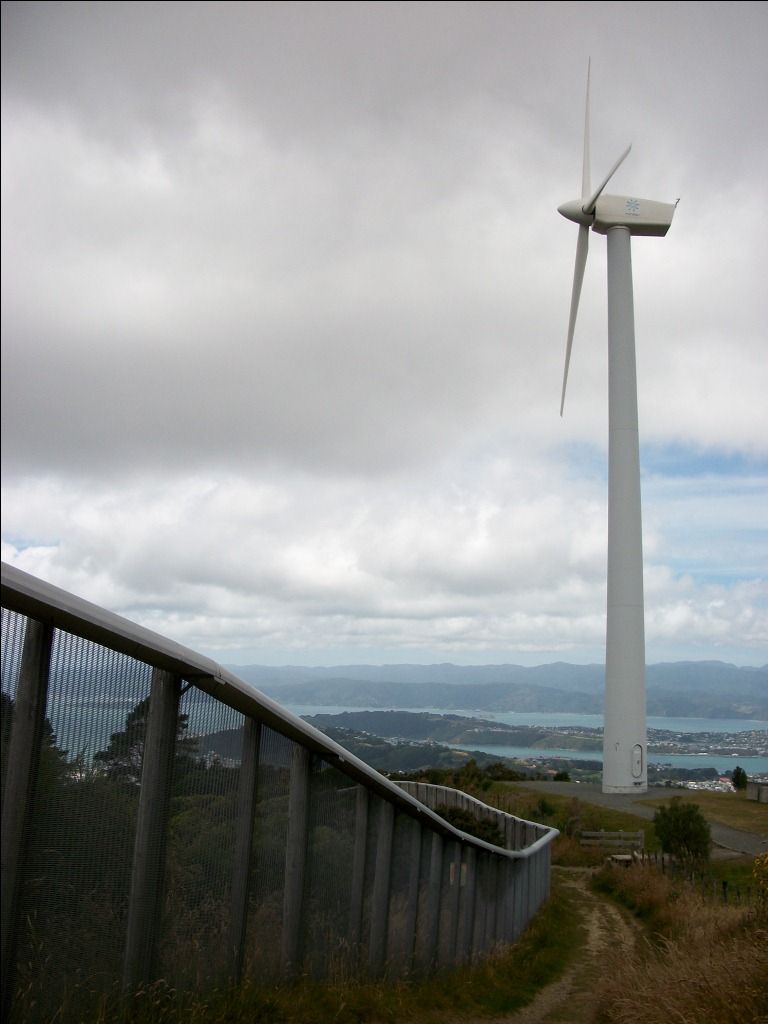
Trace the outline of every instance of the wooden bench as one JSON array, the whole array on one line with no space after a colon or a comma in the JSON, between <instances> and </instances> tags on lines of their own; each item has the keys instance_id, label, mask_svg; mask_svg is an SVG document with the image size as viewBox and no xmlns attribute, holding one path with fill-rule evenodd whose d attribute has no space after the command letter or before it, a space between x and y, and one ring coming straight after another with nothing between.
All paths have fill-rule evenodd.
<instances>
[{"instance_id":1,"label":"wooden bench","mask_svg":"<svg viewBox=\"0 0 768 1024\"><path fill-rule=\"evenodd\" d=\"M631 832L623 831L581 831L579 839L580 845L586 847L598 847L614 851L625 850L635 851L644 849L644 831Z\"/></svg>"}]
</instances>

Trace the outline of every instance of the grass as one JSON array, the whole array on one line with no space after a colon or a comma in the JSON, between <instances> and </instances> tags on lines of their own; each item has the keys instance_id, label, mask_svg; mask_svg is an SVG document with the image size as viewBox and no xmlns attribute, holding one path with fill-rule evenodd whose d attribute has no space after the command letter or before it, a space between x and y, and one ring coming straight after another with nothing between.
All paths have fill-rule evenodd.
<instances>
[{"instance_id":1,"label":"grass","mask_svg":"<svg viewBox=\"0 0 768 1024\"><path fill-rule=\"evenodd\" d=\"M707 872L713 880L719 883L727 882L729 889L744 892L749 889L756 889L756 884L754 868L755 859L749 856L744 856L726 860L712 860L707 867Z\"/></svg>"},{"instance_id":2,"label":"grass","mask_svg":"<svg viewBox=\"0 0 768 1024\"><path fill-rule=\"evenodd\" d=\"M768 916L765 909L726 906L700 895L692 888L646 867L628 869L605 869L596 876L596 885L631 909L645 924L653 940L632 953L622 952L610 956L604 966L604 981L596 991L596 1012L590 1024L689 1024L757 1024L768 1019Z\"/></svg>"},{"instance_id":3,"label":"grass","mask_svg":"<svg viewBox=\"0 0 768 1024\"><path fill-rule=\"evenodd\" d=\"M768 810L764 804L747 800L745 792L724 793L695 790L674 789L670 791L666 790L659 790L659 796L654 796L642 801L644 805L655 808L668 805L672 798L679 797L685 802L698 804L707 820L758 834L768 838Z\"/></svg>"},{"instance_id":4,"label":"grass","mask_svg":"<svg viewBox=\"0 0 768 1024\"><path fill-rule=\"evenodd\" d=\"M577 897L555 880L551 896L516 945L503 948L473 965L407 981L383 979L377 982L315 981L305 978L292 985L268 986L247 983L236 989L223 989L205 994L178 992L160 981L139 994L125 1020L131 1024L401 1024L448 1024L452 1021L490 1019L514 1012L529 1003L540 989L560 976L576 954L584 937ZM121 1017L116 1001L103 999L86 1009L74 993L50 1020L50 1024L110 1024ZM43 1024L50 1018L36 1017Z\"/></svg>"},{"instance_id":5,"label":"grass","mask_svg":"<svg viewBox=\"0 0 768 1024\"><path fill-rule=\"evenodd\" d=\"M553 847L553 863L562 866L594 866L603 862L606 852L597 848L585 849L579 846L577 835L581 831L643 831L645 838L645 850L652 851L658 848L653 823L629 813L582 801L576 796L567 796L536 791L502 782L496 783L480 797L491 805L518 816L556 827L561 833Z\"/></svg>"}]
</instances>

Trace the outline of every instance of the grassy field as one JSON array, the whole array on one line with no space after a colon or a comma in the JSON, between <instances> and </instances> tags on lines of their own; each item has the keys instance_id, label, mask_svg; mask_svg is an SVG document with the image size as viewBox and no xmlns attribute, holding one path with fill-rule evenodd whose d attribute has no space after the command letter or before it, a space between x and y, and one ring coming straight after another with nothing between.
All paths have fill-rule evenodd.
<instances>
[{"instance_id":1,"label":"grassy field","mask_svg":"<svg viewBox=\"0 0 768 1024\"><path fill-rule=\"evenodd\" d=\"M654 793L641 802L645 805L656 808L668 804L673 797L680 797L684 802L697 804L706 818L724 825L752 832L768 838L768 806L747 799L744 793L724 793L676 789L674 790L658 790L658 796Z\"/></svg>"},{"instance_id":2,"label":"grassy field","mask_svg":"<svg viewBox=\"0 0 768 1024\"><path fill-rule=\"evenodd\" d=\"M509 783L495 783L481 798L490 804L515 815L559 828L561 834L554 846L553 863L572 866L599 864L604 859L605 851L580 849L577 836L580 831L643 831L645 838L645 849L650 852L658 848L653 823L629 813L589 803L578 798L576 789L572 797L532 790Z\"/></svg>"}]
</instances>

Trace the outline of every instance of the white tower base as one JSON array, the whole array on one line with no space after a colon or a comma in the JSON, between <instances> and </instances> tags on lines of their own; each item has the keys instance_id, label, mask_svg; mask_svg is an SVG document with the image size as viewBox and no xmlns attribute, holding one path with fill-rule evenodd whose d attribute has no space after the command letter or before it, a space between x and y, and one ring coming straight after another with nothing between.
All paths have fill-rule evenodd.
<instances>
[{"instance_id":1,"label":"white tower base","mask_svg":"<svg viewBox=\"0 0 768 1024\"><path fill-rule=\"evenodd\" d=\"M604 722L603 793L634 793L647 791L647 756L643 574L639 449L630 228L618 225L607 230L609 369L609 456L607 626Z\"/></svg>"}]
</instances>

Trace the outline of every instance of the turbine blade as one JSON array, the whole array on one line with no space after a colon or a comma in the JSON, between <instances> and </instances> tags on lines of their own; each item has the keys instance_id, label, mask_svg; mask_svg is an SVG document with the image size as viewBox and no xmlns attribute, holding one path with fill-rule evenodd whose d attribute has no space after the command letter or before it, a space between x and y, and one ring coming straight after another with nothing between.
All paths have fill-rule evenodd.
<instances>
[{"instance_id":1,"label":"turbine blade","mask_svg":"<svg viewBox=\"0 0 768 1024\"><path fill-rule=\"evenodd\" d=\"M600 195L614 174L631 150L632 146L630 144L613 166L610 171L596 191L592 194L583 207L583 213L588 214L593 213L598 199Z\"/></svg>"},{"instance_id":2,"label":"turbine blade","mask_svg":"<svg viewBox=\"0 0 768 1024\"><path fill-rule=\"evenodd\" d=\"M583 154L582 185L581 198L584 199L591 193L590 176L590 165L591 161L590 152L590 86L591 58L589 58L586 91L584 137Z\"/></svg>"},{"instance_id":3,"label":"turbine blade","mask_svg":"<svg viewBox=\"0 0 768 1024\"><path fill-rule=\"evenodd\" d=\"M563 413L570 358L580 297L588 251L589 239L589 225L580 225L576 253L569 322L562 390L560 412L561 418Z\"/></svg>"}]
</instances>

